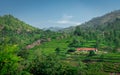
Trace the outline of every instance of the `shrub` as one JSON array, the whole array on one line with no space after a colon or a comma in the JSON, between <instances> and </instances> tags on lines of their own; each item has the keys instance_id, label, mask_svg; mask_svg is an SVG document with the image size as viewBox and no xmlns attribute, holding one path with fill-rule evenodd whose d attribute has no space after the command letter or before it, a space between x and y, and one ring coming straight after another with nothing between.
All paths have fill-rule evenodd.
<instances>
[{"instance_id":1,"label":"shrub","mask_svg":"<svg viewBox=\"0 0 120 75\"><path fill-rule=\"evenodd\" d=\"M95 55L95 51L90 51L88 56L94 56Z\"/></svg>"},{"instance_id":2,"label":"shrub","mask_svg":"<svg viewBox=\"0 0 120 75\"><path fill-rule=\"evenodd\" d=\"M70 48L66 51L69 53L70 52L75 52L77 50L74 48Z\"/></svg>"}]
</instances>

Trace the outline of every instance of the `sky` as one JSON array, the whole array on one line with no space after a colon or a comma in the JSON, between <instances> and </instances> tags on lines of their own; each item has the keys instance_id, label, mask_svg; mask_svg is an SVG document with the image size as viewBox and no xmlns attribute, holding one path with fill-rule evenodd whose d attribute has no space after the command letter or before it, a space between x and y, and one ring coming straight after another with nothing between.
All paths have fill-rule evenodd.
<instances>
[{"instance_id":1,"label":"sky","mask_svg":"<svg viewBox=\"0 0 120 75\"><path fill-rule=\"evenodd\" d=\"M120 8L120 0L0 0L0 16L7 15L5 14L10 14L19 19L35 27L42 28L40 29L44 28L55 27L60 27L64 28L66 27L79 25L90 20L95 17L98 17L115 10L119 10Z\"/></svg>"}]
</instances>

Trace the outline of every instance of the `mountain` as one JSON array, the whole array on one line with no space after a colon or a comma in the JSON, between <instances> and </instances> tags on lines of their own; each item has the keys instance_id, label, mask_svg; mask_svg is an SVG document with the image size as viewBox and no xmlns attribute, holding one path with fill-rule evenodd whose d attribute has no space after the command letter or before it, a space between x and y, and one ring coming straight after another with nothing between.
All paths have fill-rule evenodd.
<instances>
[{"instance_id":1,"label":"mountain","mask_svg":"<svg viewBox=\"0 0 120 75\"><path fill-rule=\"evenodd\" d=\"M28 24L26 24L26 23L11 15L3 15L5 16L0 16L0 34L1 32L0 37L0 44L7 42L5 43L9 44L7 43L12 44L16 44L22 46L26 45L36 40L41 38L44 33L43 30L33 27Z\"/></svg>"},{"instance_id":2,"label":"mountain","mask_svg":"<svg viewBox=\"0 0 120 75\"><path fill-rule=\"evenodd\" d=\"M74 32L76 27L75 26L71 26L67 28L65 28L60 30L59 32L68 33Z\"/></svg>"},{"instance_id":3,"label":"mountain","mask_svg":"<svg viewBox=\"0 0 120 75\"><path fill-rule=\"evenodd\" d=\"M72 35L75 39L80 41L81 44L77 43L79 44L74 46L77 47L96 47L102 50L108 50L110 51L120 49L120 10L115 10L117 11L114 11L110 13L104 15L100 17L93 18L93 19L83 24L79 25L75 27L71 27L63 29L63 33L64 32L71 34L71 37ZM81 39L77 39L77 37L81 37L82 39L80 40Z\"/></svg>"},{"instance_id":4,"label":"mountain","mask_svg":"<svg viewBox=\"0 0 120 75\"><path fill-rule=\"evenodd\" d=\"M89 28L93 27L93 28L99 25L104 25L104 24L113 22L118 18L119 20L120 16L120 10L116 10L116 11L111 12L100 17L98 17L94 18L89 21L85 23L80 25L80 26L84 28L84 27L86 28L89 27L87 28L91 27Z\"/></svg>"},{"instance_id":5,"label":"mountain","mask_svg":"<svg viewBox=\"0 0 120 75\"><path fill-rule=\"evenodd\" d=\"M50 27L48 28L43 28L43 30L48 30L57 32L58 31L62 30L64 28L58 27Z\"/></svg>"},{"instance_id":6,"label":"mountain","mask_svg":"<svg viewBox=\"0 0 120 75\"><path fill-rule=\"evenodd\" d=\"M104 28L108 23L112 23L113 22L117 19L120 19L120 10L115 10L117 11L113 11L102 16L98 17L96 17L87 22L84 23L75 27L69 27L62 30L64 32L74 32L76 27L80 27L82 29L86 29L84 30L91 29L95 29L99 27L103 27Z\"/></svg>"}]
</instances>

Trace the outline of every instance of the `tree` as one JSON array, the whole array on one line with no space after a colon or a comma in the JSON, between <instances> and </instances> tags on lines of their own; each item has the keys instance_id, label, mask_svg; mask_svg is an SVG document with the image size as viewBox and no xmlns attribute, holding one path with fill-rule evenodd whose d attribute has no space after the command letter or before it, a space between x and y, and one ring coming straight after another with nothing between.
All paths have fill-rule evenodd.
<instances>
[{"instance_id":1,"label":"tree","mask_svg":"<svg viewBox=\"0 0 120 75\"><path fill-rule=\"evenodd\" d=\"M55 50L56 54L59 54L60 52L60 48L58 46Z\"/></svg>"},{"instance_id":2,"label":"tree","mask_svg":"<svg viewBox=\"0 0 120 75\"><path fill-rule=\"evenodd\" d=\"M120 39L117 38L117 36L114 40L115 47L114 48L113 52L119 52L117 50L120 46Z\"/></svg>"},{"instance_id":3,"label":"tree","mask_svg":"<svg viewBox=\"0 0 120 75\"><path fill-rule=\"evenodd\" d=\"M78 26L77 26L74 32L74 35L81 36L82 35L81 30L82 29Z\"/></svg>"},{"instance_id":4,"label":"tree","mask_svg":"<svg viewBox=\"0 0 120 75\"><path fill-rule=\"evenodd\" d=\"M18 57L16 53L16 49L17 51L15 44L14 46L8 45L4 45L6 46L2 46L5 48L0 48L0 75L16 75L20 74L21 70L19 69L20 65L19 67L20 64L17 62L19 62L23 59L19 57Z\"/></svg>"},{"instance_id":5,"label":"tree","mask_svg":"<svg viewBox=\"0 0 120 75\"><path fill-rule=\"evenodd\" d=\"M93 50L89 51L89 55L87 56L94 56L95 55L95 51L91 51Z\"/></svg>"},{"instance_id":6,"label":"tree","mask_svg":"<svg viewBox=\"0 0 120 75\"><path fill-rule=\"evenodd\" d=\"M94 46L94 48L98 48L97 49L99 48L99 44L97 40Z\"/></svg>"},{"instance_id":7,"label":"tree","mask_svg":"<svg viewBox=\"0 0 120 75\"><path fill-rule=\"evenodd\" d=\"M69 44L69 47L79 47L80 45L80 44L79 40L78 40L74 38L72 42L72 43Z\"/></svg>"},{"instance_id":8,"label":"tree","mask_svg":"<svg viewBox=\"0 0 120 75\"><path fill-rule=\"evenodd\" d=\"M75 48L72 48L68 49L67 53L68 52L75 52Z\"/></svg>"},{"instance_id":9,"label":"tree","mask_svg":"<svg viewBox=\"0 0 120 75\"><path fill-rule=\"evenodd\" d=\"M70 65L69 64L69 63L64 62L59 59L57 55L53 54L47 55L40 54L42 55L38 54L40 55L36 54L36 56L32 61L29 67L28 66L30 73L31 73L35 75L75 75L77 70L75 69L73 69L75 68Z\"/></svg>"}]
</instances>

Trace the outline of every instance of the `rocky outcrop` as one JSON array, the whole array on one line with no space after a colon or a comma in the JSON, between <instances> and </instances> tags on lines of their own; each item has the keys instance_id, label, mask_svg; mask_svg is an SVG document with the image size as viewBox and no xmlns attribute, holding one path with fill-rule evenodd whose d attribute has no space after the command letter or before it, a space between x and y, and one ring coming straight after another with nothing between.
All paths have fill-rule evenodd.
<instances>
[{"instance_id":1,"label":"rocky outcrop","mask_svg":"<svg viewBox=\"0 0 120 75\"><path fill-rule=\"evenodd\" d=\"M29 49L34 48L34 47L39 45L43 43L43 42L47 42L51 41L51 38L46 38L48 39L40 39L34 42L33 43L26 46L25 49Z\"/></svg>"},{"instance_id":2,"label":"rocky outcrop","mask_svg":"<svg viewBox=\"0 0 120 75\"><path fill-rule=\"evenodd\" d=\"M0 25L0 31L5 28L4 27L3 25Z\"/></svg>"}]
</instances>

